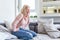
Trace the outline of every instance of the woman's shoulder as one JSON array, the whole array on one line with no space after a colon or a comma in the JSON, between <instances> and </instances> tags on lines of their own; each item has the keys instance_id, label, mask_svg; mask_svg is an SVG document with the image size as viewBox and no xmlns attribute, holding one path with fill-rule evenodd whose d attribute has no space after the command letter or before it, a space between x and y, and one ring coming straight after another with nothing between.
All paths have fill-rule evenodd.
<instances>
[{"instance_id":1,"label":"woman's shoulder","mask_svg":"<svg viewBox=\"0 0 60 40\"><path fill-rule=\"evenodd\" d=\"M15 19L17 20L18 19L22 19L23 17L23 15L19 13L16 17Z\"/></svg>"},{"instance_id":2,"label":"woman's shoulder","mask_svg":"<svg viewBox=\"0 0 60 40\"><path fill-rule=\"evenodd\" d=\"M24 14L20 13L19 12L18 17L23 17L23 15Z\"/></svg>"}]
</instances>

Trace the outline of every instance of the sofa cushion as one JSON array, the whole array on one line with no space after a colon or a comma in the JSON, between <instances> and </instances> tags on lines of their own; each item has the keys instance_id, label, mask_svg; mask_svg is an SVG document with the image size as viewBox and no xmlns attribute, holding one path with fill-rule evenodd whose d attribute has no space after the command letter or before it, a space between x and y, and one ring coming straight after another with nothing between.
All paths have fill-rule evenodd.
<instances>
[{"instance_id":1,"label":"sofa cushion","mask_svg":"<svg viewBox=\"0 0 60 40\"><path fill-rule=\"evenodd\" d=\"M51 25L45 25L45 27L44 27L48 35L52 38L59 38L60 36L60 32L56 27L55 29L54 25L50 26Z\"/></svg>"},{"instance_id":2,"label":"sofa cushion","mask_svg":"<svg viewBox=\"0 0 60 40\"><path fill-rule=\"evenodd\" d=\"M48 25L53 25L53 19L47 19L49 20L43 19L39 19L38 22L38 33L46 33L45 29L43 28L45 27L44 24L46 25L50 24Z\"/></svg>"}]
</instances>

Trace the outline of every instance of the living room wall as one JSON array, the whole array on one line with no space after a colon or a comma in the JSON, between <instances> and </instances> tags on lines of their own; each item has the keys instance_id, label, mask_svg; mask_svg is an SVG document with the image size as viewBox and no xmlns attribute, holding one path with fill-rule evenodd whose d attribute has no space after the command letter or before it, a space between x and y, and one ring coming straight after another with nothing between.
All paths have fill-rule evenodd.
<instances>
[{"instance_id":1,"label":"living room wall","mask_svg":"<svg viewBox=\"0 0 60 40\"><path fill-rule=\"evenodd\" d=\"M6 20L10 22L10 23L14 20L15 16L15 0L0 0L0 20Z\"/></svg>"},{"instance_id":2,"label":"living room wall","mask_svg":"<svg viewBox=\"0 0 60 40\"><path fill-rule=\"evenodd\" d=\"M42 0L36 0L36 11L38 15L38 19L43 18L44 19L48 19L53 18L55 23L60 23L60 16L56 16L52 17L53 16L49 17L50 16L46 17L42 17L42 15L41 17L42 11L43 6L42 8L43 5ZM52 15L53 15L53 14L52 13Z\"/></svg>"}]
</instances>

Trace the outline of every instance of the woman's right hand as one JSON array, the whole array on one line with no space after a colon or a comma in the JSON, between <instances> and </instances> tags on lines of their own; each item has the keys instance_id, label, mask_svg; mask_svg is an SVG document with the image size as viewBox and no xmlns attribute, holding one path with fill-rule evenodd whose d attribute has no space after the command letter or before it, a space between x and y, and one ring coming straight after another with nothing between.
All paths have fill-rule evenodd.
<instances>
[{"instance_id":1,"label":"woman's right hand","mask_svg":"<svg viewBox=\"0 0 60 40\"><path fill-rule=\"evenodd\" d=\"M19 31L19 28L14 28L13 30L14 32Z\"/></svg>"}]
</instances>

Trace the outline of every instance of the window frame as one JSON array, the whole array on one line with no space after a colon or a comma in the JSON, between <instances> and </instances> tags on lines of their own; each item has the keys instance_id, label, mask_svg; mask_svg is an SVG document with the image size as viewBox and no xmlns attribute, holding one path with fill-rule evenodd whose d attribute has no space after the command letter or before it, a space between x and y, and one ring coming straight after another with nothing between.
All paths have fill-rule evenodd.
<instances>
[{"instance_id":1,"label":"window frame","mask_svg":"<svg viewBox=\"0 0 60 40\"><path fill-rule=\"evenodd\" d=\"M30 9L30 12L35 12L36 7L35 7L35 9ZM21 0L21 4L20 5L22 7L22 0ZM36 5L35 5L36 6Z\"/></svg>"}]
</instances>

